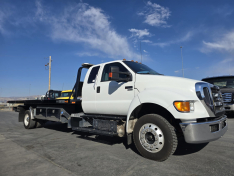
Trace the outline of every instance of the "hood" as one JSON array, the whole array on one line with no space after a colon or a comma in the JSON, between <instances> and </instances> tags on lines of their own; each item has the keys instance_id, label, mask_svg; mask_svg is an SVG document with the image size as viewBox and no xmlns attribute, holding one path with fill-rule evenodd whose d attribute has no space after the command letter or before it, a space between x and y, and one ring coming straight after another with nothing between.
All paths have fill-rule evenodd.
<instances>
[{"instance_id":1,"label":"hood","mask_svg":"<svg viewBox=\"0 0 234 176\"><path fill-rule=\"evenodd\" d=\"M195 84L198 82L204 82L202 81L185 78L176 77L170 76L156 75L136 74L136 80L135 85L136 89L140 92L145 90L146 89L150 89L154 88L158 90L162 90L167 91L179 93L179 94L189 96L189 97L192 96L191 99L195 94L196 96L195 88Z\"/></svg>"},{"instance_id":2,"label":"hood","mask_svg":"<svg viewBox=\"0 0 234 176\"><path fill-rule=\"evenodd\" d=\"M234 88L220 88L220 91L223 93L234 93Z\"/></svg>"}]
</instances>

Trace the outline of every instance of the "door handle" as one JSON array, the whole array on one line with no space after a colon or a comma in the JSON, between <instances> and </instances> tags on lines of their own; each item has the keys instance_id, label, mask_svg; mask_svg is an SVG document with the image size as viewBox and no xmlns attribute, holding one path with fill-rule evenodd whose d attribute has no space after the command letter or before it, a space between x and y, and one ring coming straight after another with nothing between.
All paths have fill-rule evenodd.
<instances>
[{"instance_id":1,"label":"door handle","mask_svg":"<svg viewBox=\"0 0 234 176\"><path fill-rule=\"evenodd\" d=\"M100 93L100 86L98 86L97 89L97 93Z\"/></svg>"},{"instance_id":2,"label":"door handle","mask_svg":"<svg viewBox=\"0 0 234 176\"><path fill-rule=\"evenodd\" d=\"M133 89L133 86L125 86L125 89Z\"/></svg>"}]
</instances>

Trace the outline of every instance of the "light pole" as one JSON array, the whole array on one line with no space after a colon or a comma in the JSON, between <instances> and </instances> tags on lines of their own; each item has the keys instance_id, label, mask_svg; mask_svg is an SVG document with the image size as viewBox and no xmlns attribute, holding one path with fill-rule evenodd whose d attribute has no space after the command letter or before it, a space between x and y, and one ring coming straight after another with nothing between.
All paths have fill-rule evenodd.
<instances>
[{"instance_id":1,"label":"light pole","mask_svg":"<svg viewBox=\"0 0 234 176\"><path fill-rule=\"evenodd\" d=\"M141 64L142 62L142 56L141 43L141 39L140 41L140 45L141 57Z\"/></svg>"},{"instance_id":2,"label":"light pole","mask_svg":"<svg viewBox=\"0 0 234 176\"><path fill-rule=\"evenodd\" d=\"M30 91L31 83L29 86L29 98L30 96Z\"/></svg>"},{"instance_id":3,"label":"light pole","mask_svg":"<svg viewBox=\"0 0 234 176\"><path fill-rule=\"evenodd\" d=\"M182 50L182 46L180 46L181 50L181 54L182 62L182 70L183 76L184 78L184 74L183 63L183 59Z\"/></svg>"}]
</instances>

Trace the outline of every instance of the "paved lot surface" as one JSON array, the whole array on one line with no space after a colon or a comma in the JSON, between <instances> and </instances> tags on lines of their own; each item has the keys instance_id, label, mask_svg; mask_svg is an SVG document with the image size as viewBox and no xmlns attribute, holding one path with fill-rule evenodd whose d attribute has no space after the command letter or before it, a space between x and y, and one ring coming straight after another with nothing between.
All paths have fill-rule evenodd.
<instances>
[{"instance_id":1,"label":"paved lot surface","mask_svg":"<svg viewBox=\"0 0 234 176\"><path fill-rule=\"evenodd\" d=\"M133 175L180 175L186 175L190 176L201 175L211 175L216 176L225 175L234 175L234 118L229 117L229 129L223 138L208 144L190 145L179 140L179 147L174 155L173 155L166 161L161 163L145 159L138 154L133 146L126 148L125 140L118 138L115 139L104 137L86 136L81 133L75 133L68 129L63 124L50 122L44 128L40 128L28 130L24 129L23 124L18 122L18 113L12 112L0 111L0 176L33 176L42 175L56 176L79 175L114 175L118 176L122 175L126 176Z\"/></svg>"}]
</instances>

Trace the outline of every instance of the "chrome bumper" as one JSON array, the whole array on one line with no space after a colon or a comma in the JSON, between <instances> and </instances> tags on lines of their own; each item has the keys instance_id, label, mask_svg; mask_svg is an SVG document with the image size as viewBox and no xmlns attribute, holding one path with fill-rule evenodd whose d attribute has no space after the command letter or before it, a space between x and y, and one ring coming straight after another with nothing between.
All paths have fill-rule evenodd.
<instances>
[{"instance_id":1,"label":"chrome bumper","mask_svg":"<svg viewBox=\"0 0 234 176\"><path fill-rule=\"evenodd\" d=\"M180 123L181 128L184 134L185 140L188 143L204 143L216 140L223 136L226 132L228 128L227 119L228 118L224 115L220 120L204 122L196 123ZM216 127L219 127L217 131L213 132L211 130L214 125L216 125ZM225 124L226 124L224 127L222 126Z\"/></svg>"}]
</instances>

